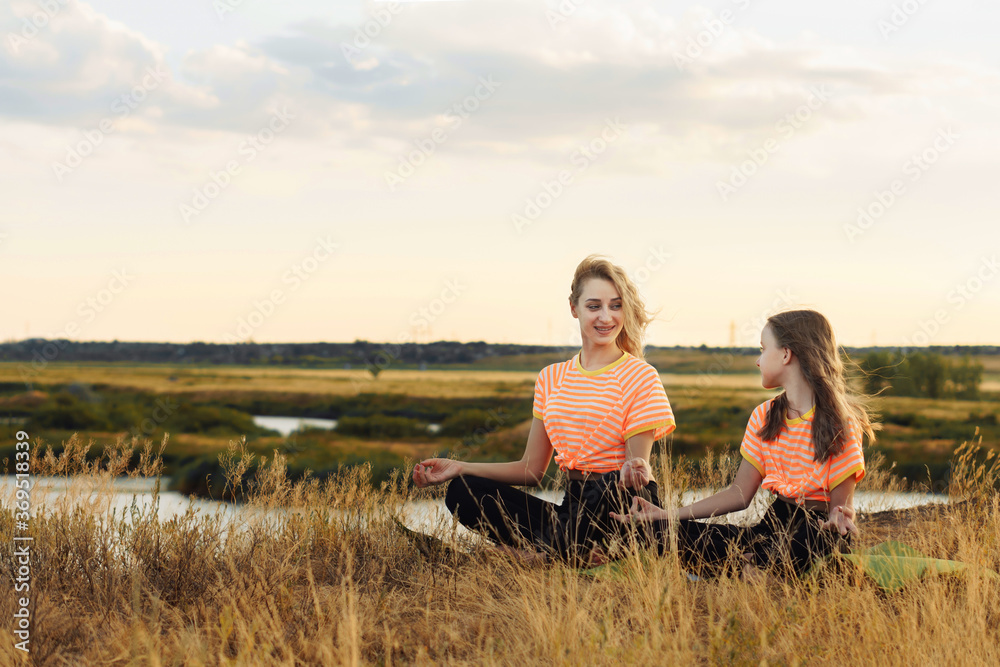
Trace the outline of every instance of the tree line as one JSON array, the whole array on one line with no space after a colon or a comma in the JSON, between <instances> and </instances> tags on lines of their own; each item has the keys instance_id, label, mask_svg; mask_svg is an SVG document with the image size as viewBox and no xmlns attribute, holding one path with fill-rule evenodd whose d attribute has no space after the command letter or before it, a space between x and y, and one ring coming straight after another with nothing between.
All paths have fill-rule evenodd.
<instances>
[{"instance_id":1,"label":"tree line","mask_svg":"<svg viewBox=\"0 0 1000 667\"><path fill-rule=\"evenodd\" d=\"M958 359L946 357L938 353L923 351L906 353L896 350L869 352L860 363L865 391L870 394L882 394L934 398L979 399L984 368L982 364L973 360L969 354Z\"/></svg>"}]
</instances>

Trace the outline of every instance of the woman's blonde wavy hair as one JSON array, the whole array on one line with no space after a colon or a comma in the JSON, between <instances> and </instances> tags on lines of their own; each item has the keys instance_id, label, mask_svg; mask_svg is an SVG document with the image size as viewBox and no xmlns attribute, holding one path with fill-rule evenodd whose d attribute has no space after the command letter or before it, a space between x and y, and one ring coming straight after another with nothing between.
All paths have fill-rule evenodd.
<instances>
[{"instance_id":1,"label":"woman's blonde wavy hair","mask_svg":"<svg viewBox=\"0 0 1000 667\"><path fill-rule=\"evenodd\" d=\"M645 330L656 314L647 312L644 302L632 280L628 276L625 270L599 255L590 255L577 265L571 286L570 305L577 306L585 283L592 278L600 278L611 282L615 287L622 300L623 327L615 341L618 348L641 360L645 360L643 354Z\"/></svg>"}]
</instances>

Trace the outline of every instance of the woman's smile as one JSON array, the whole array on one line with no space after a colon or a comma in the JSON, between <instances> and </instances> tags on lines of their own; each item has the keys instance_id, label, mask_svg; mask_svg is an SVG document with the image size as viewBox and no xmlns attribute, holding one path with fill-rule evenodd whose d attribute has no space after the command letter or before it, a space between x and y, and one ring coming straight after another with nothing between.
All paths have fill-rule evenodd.
<instances>
[{"instance_id":1,"label":"woman's smile","mask_svg":"<svg viewBox=\"0 0 1000 667\"><path fill-rule=\"evenodd\" d=\"M571 305L572 314L580 320L581 335L586 346L588 340L593 344L603 347L614 344L623 327L624 322L623 301L614 284L601 278L593 278L584 283L578 303Z\"/></svg>"}]
</instances>

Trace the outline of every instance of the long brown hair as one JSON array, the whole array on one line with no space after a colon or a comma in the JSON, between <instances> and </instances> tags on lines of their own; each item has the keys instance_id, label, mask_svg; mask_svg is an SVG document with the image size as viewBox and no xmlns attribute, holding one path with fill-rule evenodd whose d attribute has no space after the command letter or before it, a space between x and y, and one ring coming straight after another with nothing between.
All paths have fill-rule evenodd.
<instances>
[{"instance_id":1,"label":"long brown hair","mask_svg":"<svg viewBox=\"0 0 1000 667\"><path fill-rule=\"evenodd\" d=\"M611 282L615 287L622 300L623 326L615 341L618 348L643 361L643 340L646 328L653 319L653 315L647 312L643 301L636 287L625 271L599 255L589 255L577 266L571 285L570 304L575 306L581 295L585 283L592 278L600 278Z\"/></svg>"},{"instance_id":2,"label":"long brown hair","mask_svg":"<svg viewBox=\"0 0 1000 667\"><path fill-rule=\"evenodd\" d=\"M851 390L847 381L844 363L840 355L830 323L822 314L812 310L795 310L775 314L767 320L778 346L787 348L797 357L801 370L815 397L815 412L812 422L811 435L815 460L821 464L842 452L847 440L849 424L852 420L871 444L875 439L875 431L878 426L874 421L863 396ZM773 400L764 425L757 434L765 441L775 440L783 427L788 405L787 393L783 392Z\"/></svg>"}]
</instances>

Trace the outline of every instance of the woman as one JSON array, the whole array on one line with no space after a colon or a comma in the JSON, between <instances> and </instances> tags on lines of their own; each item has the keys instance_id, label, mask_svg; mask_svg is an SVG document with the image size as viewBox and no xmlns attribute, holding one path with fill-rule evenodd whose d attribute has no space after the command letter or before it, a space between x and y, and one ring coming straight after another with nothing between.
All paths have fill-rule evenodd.
<instances>
[{"instance_id":1,"label":"woman","mask_svg":"<svg viewBox=\"0 0 1000 667\"><path fill-rule=\"evenodd\" d=\"M436 458L420 462L414 467L413 480L418 487L449 482L445 504L460 522L501 544L585 564L603 561L604 549L615 536L623 535L625 528L609 518L610 510L625 511L633 496L659 503L657 489L648 461L654 441L675 430L673 413L656 369L642 359L642 337L651 319L633 282L621 268L595 255L581 261L572 280L569 302L571 313L580 323L582 349L573 359L545 367L536 380L532 421L524 454L519 461L500 463L476 463ZM563 502L557 506L513 486L538 486L553 456L568 478Z\"/></svg>"}]
</instances>

